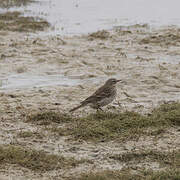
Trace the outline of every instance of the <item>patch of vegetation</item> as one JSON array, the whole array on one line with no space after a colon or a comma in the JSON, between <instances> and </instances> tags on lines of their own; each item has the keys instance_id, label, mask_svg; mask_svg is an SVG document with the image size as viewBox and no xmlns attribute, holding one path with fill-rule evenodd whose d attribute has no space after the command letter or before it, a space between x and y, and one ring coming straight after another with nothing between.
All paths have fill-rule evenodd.
<instances>
[{"instance_id":1,"label":"patch of vegetation","mask_svg":"<svg viewBox=\"0 0 180 180\"><path fill-rule=\"evenodd\" d=\"M158 120L160 122L164 122L162 121L166 122L166 125L169 125L180 126L180 103L172 103L170 104L164 104L162 105L158 108L154 109L152 113L151 118L154 119Z\"/></svg>"},{"instance_id":2,"label":"patch of vegetation","mask_svg":"<svg viewBox=\"0 0 180 180\"><path fill-rule=\"evenodd\" d=\"M34 136L34 133L30 131L26 131L18 133L18 137L22 138L26 138Z\"/></svg>"},{"instance_id":3,"label":"patch of vegetation","mask_svg":"<svg viewBox=\"0 0 180 180\"><path fill-rule=\"evenodd\" d=\"M0 0L0 7L3 8L8 8L21 6L25 6L29 4L30 3L34 2L34 0Z\"/></svg>"},{"instance_id":4,"label":"patch of vegetation","mask_svg":"<svg viewBox=\"0 0 180 180\"><path fill-rule=\"evenodd\" d=\"M40 18L28 17L23 17L21 13L16 11L14 12L8 12L1 14L0 15L0 30L9 31L27 32L43 31L44 30L50 26L50 24L46 21Z\"/></svg>"},{"instance_id":5,"label":"patch of vegetation","mask_svg":"<svg viewBox=\"0 0 180 180\"><path fill-rule=\"evenodd\" d=\"M179 31L180 31L178 28L177 31L175 31L172 29L170 30L168 31L170 32L166 32L162 34L156 35L158 34L153 34L142 39L141 39L139 43L142 44L146 44L161 45L161 46L164 45L169 46L167 45L174 46L175 46L180 43L180 36Z\"/></svg>"},{"instance_id":6,"label":"patch of vegetation","mask_svg":"<svg viewBox=\"0 0 180 180\"><path fill-rule=\"evenodd\" d=\"M89 140L96 140L105 141L118 138L120 139L125 137L126 138L131 138L131 136L135 136L141 134L139 133L143 133L142 128L142 127L146 125L144 124L145 118L142 116L136 113L132 112L127 112L118 114L109 112L106 113L102 112L100 113L94 114L90 114L89 116L78 119L77 120L72 126L71 135L73 135L75 139L78 138L78 139Z\"/></svg>"},{"instance_id":7,"label":"patch of vegetation","mask_svg":"<svg viewBox=\"0 0 180 180\"><path fill-rule=\"evenodd\" d=\"M123 162L127 162L125 163L132 161L137 162L142 161L146 161L151 162L149 161L156 162L161 163L159 164L163 166L167 166L167 165L173 169L173 168L175 169L179 167L180 167L180 149L179 151L167 152L162 152L151 150L147 150L145 151L129 152L122 154L118 154L110 156L109 156L110 158Z\"/></svg>"},{"instance_id":8,"label":"patch of vegetation","mask_svg":"<svg viewBox=\"0 0 180 180\"><path fill-rule=\"evenodd\" d=\"M73 118L70 116L66 114L57 113L52 111L49 111L45 112L39 112L35 114L32 114L27 117L27 122L31 122L35 123L39 125L49 125L53 123L64 123L69 122L71 121L72 123Z\"/></svg>"},{"instance_id":9,"label":"patch of vegetation","mask_svg":"<svg viewBox=\"0 0 180 180\"><path fill-rule=\"evenodd\" d=\"M109 112L103 113L92 114L86 117L79 118L76 122L72 124L71 135L75 138L86 140L96 140L105 141L114 139L125 140L137 138L142 135L147 134L147 128L151 128L152 132L154 127L158 133L163 132L162 129L169 127L176 126L180 125L180 103L174 103L172 104L165 104L154 110L150 116L145 116L134 112L114 113Z\"/></svg>"},{"instance_id":10,"label":"patch of vegetation","mask_svg":"<svg viewBox=\"0 0 180 180\"><path fill-rule=\"evenodd\" d=\"M166 129L163 127L157 127L159 128L154 128L152 129L151 127L150 131L146 130L148 131L145 131L145 134L148 136L158 136L166 132Z\"/></svg>"},{"instance_id":11,"label":"patch of vegetation","mask_svg":"<svg viewBox=\"0 0 180 180\"><path fill-rule=\"evenodd\" d=\"M21 138L30 138L34 137L39 138L43 138L43 134L37 133L38 132L26 131L21 131L23 132L19 132L17 136Z\"/></svg>"},{"instance_id":12,"label":"patch of vegetation","mask_svg":"<svg viewBox=\"0 0 180 180\"><path fill-rule=\"evenodd\" d=\"M99 31L89 34L88 37L89 40L99 39L104 40L110 38L110 33L108 31L104 30L100 31Z\"/></svg>"},{"instance_id":13,"label":"patch of vegetation","mask_svg":"<svg viewBox=\"0 0 180 180\"><path fill-rule=\"evenodd\" d=\"M109 112L101 112L89 115L85 117L81 117L77 118L69 115L51 112L42 112L34 115L30 115L28 119L32 122L36 122L38 124L44 125L48 125L53 122L58 123L64 123L68 122L67 127L66 125L62 128L53 128L52 132L56 132L60 135L70 135L73 139L96 141L96 142L101 141L116 140L125 141L123 140L137 139L143 135L159 135L164 132L166 128L180 125L180 103L174 103L172 104L165 104L154 110L151 115L142 115L138 113L134 112L115 113Z\"/></svg>"},{"instance_id":14,"label":"patch of vegetation","mask_svg":"<svg viewBox=\"0 0 180 180\"><path fill-rule=\"evenodd\" d=\"M113 171L104 171L95 173L91 172L86 174L82 174L80 177L68 178L68 180L176 180L180 179L180 171L173 169L172 169L165 171L154 171L148 170L150 171L145 171L143 170L135 173L128 169L129 170Z\"/></svg>"},{"instance_id":15,"label":"patch of vegetation","mask_svg":"<svg viewBox=\"0 0 180 180\"><path fill-rule=\"evenodd\" d=\"M64 158L66 157L50 154L45 153L47 152L42 151L38 151L29 149L25 149L21 147L17 146L9 145L7 146L0 146L0 164L6 164L4 163L11 164L16 164L23 167L30 169L34 171L47 171L65 168L70 167L74 167L81 163L83 163L86 161L84 160L76 160L73 158Z\"/></svg>"},{"instance_id":16,"label":"patch of vegetation","mask_svg":"<svg viewBox=\"0 0 180 180\"><path fill-rule=\"evenodd\" d=\"M68 136L69 135L69 131L71 131L71 128L67 127L68 126L63 127L51 126L53 127L47 128L45 129L48 130L52 132L53 133L54 133L59 136Z\"/></svg>"}]
</instances>

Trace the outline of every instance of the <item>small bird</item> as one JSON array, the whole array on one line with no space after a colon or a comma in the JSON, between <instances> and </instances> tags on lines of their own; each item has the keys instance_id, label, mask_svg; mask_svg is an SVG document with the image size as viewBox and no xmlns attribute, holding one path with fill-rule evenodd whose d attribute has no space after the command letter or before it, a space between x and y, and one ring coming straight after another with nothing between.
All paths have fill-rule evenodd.
<instances>
[{"instance_id":1,"label":"small bird","mask_svg":"<svg viewBox=\"0 0 180 180\"><path fill-rule=\"evenodd\" d=\"M86 99L80 103L80 105L70 110L69 112L72 112L78 109L87 105L89 105L91 108L99 110L99 109L102 110L101 107L105 106L111 103L115 98L117 94L116 85L116 83L121 81L123 80L118 80L114 78L113 78L106 80L105 84L95 91L95 93L90 96Z\"/></svg>"}]
</instances>

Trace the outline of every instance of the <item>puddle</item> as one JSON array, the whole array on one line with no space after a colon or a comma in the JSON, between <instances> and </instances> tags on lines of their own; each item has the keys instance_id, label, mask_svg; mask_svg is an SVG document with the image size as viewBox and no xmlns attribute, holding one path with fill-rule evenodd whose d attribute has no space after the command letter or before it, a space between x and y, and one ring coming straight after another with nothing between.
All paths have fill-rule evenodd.
<instances>
[{"instance_id":1,"label":"puddle","mask_svg":"<svg viewBox=\"0 0 180 180\"><path fill-rule=\"evenodd\" d=\"M5 79L1 79L1 85L0 90L15 90L29 88L33 88L49 86L59 86L57 85L66 86L73 86L77 85L81 83L81 81L77 79L70 79L63 76L58 75L40 76L34 76L26 74L27 75L23 74L19 75L11 75L9 76Z\"/></svg>"},{"instance_id":2,"label":"puddle","mask_svg":"<svg viewBox=\"0 0 180 180\"><path fill-rule=\"evenodd\" d=\"M141 0L102 0L53 0L37 0L38 3L33 3L27 6L23 7L16 8L12 8L9 10L19 10L25 12L25 15L29 15L38 16L45 18L51 23L54 28L55 29L51 29L49 33L64 35L69 35L82 34L92 32L103 29L111 29L115 26L138 24L143 24L145 23L156 26L176 24L176 25L180 25L180 10L179 12L180 1L178 0L170 1L172 0L153 0L149 1Z\"/></svg>"}]
</instances>

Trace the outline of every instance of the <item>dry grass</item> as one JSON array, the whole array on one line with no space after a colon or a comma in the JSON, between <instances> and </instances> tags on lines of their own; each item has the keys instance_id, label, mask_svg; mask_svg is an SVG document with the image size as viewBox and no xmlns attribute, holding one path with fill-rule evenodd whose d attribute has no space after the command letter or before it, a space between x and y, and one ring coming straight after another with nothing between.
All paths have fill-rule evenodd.
<instances>
[{"instance_id":1,"label":"dry grass","mask_svg":"<svg viewBox=\"0 0 180 180\"><path fill-rule=\"evenodd\" d=\"M66 114L62 114L55 112L50 112L46 111L48 112L40 112L27 116L27 122L30 122L35 123L39 125L48 125L54 123L60 123L58 124L63 123L69 122L71 121L72 123L73 118L70 116Z\"/></svg>"},{"instance_id":2,"label":"dry grass","mask_svg":"<svg viewBox=\"0 0 180 180\"><path fill-rule=\"evenodd\" d=\"M35 2L32 0L0 0L0 7L3 8L9 8L14 7L17 6L15 7L20 6L25 6L32 2Z\"/></svg>"},{"instance_id":3,"label":"dry grass","mask_svg":"<svg viewBox=\"0 0 180 180\"><path fill-rule=\"evenodd\" d=\"M117 139L118 140L125 140L137 138L142 135L146 134L148 132L148 134L156 128L156 132L163 132L162 129L169 127L176 126L180 126L180 104L176 103L172 104L165 104L160 107L155 109L150 116L144 116L140 114L134 112L114 113L109 113L111 112L106 113L92 114L86 117L78 119L74 125L71 131L72 135L76 138L86 140L97 140L104 141ZM151 128L151 131L148 131L147 132L147 128Z\"/></svg>"},{"instance_id":4,"label":"dry grass","mask_svg":"<svg viewBox=\"0 0 180 180\"><path fill-rule=\"evenodd\" d=\"M108 31L104 30L100 31L99 31L89 34L88 37L89 40L98 39L104 40L110 38L110 33Z\"/></svg>"},{"instance_id":5,"label":"dry grass","mask_svg":"<svg viewBox=\"0 0 180 180\"><path fill-rule=\"evenodd\" d=\"M0 15L0 30L7 31L12 31L25 32L29 32L42 31L49 27L50 26L48 22L44 20L39 18L29 17L23 17L21 13L16 11L14 12L8 12L1 14Z\"/></svg>"},{"instance_id":6,"label":"dry grass","mask_svg":"<svg viewBox=\"0 0 180 180\"><path fill-rule=\"evenodd\" d=\"M141 42L138 43L143 44L148 44L159 45L174 46L178 45L180 42L180 29L176 29L178 30L175 32L173 30L173 29L170 31L159 34L153 34L146 37L139 41Z\"/></svg>"},{"instance_id":7,"label":"dry grass","mask_svg":"<svg viewBox=\"0 0 180 180\"><path fill-rule=\"evenodd\" d=\"M49 154L43 151L38 151L30 149L25 149L21 147L17 146L10 145L6 146L0 146L0 164L16 164L22 167L24 167L34 171L39 171L43 172L53 170L71 167L74 167L81 163L83 163L86 161L84 160L76 160L73 158L64 158L66 157L50 154Z\"/></svg>"},{"instance_id":8,"label":"dry grass","mask_svg":"<svg viewBox=\"0 0 180 180\"><path fill-rule=\"evenodd\" d=\"M52 129L53 132L57 132L60 135L67 135L74 139L99 142L100 141L105 141L114 140L123 141L133 139L137 139L143 135L159 135L162 133L164 133L166 128L177 126L180 126L180 103L174 103L172 104L165 104L154 110L151 115L146 116L133 112L116 113L108 112L103 112L87 115L89 116L78 118L63 114L51 112L43 112L35 114L29 116L29 122L35 122L41 125L48 125L52 123L56 123L63 124L68 122L68 125L63 128L59 128L57 127Z\"/></svg>"},{"instance_id":9,"label":"dry grass","mask_svg":"<svg viewBox=\"0 0 180 180\"><path fill-rule=\"evenodd\" d=\"M17 135L17 137L22 138L34 138L34 137L38 139L41 139L45 136L43 135L45 134L36 132L28 131L21 131L23 132L19 132Z\"/></svg>"},{"instance_id":10,"label":"dry grass","mask_svg":"<svg viewBox=\"0 0 180 180\"><path fill-rule=\"evenodd\" d=\"M153 150L147 150L143 151L142 150L138 151L135 151L129 152L122 154L111 155L108 157L118 161L127 163L130 162L137 162L139 163L140 161L153 162L158 162L162 167L166 167L167 166L172 169L178 169L176 168L180 167L180 150L175 151L171 152L161 152Z\"/></svg>"},{"instance_id":11,"label":"dry grass","mask_svg":"<svg viewBox=\"0 0 180 180\"><path fill-rule=\"evenodd\" d=\"M127 170L117 171L104 171L95 173L91 172L87 173L88 174L83 174L79 177L71 177L66 179L71 180L179 180L180 178L180 171L178 170L172 169L165 171L150 171L152 170L147 171L141 170L143 171L136 172L136 173L128 169Z\"/></svg>"}]
</instances>

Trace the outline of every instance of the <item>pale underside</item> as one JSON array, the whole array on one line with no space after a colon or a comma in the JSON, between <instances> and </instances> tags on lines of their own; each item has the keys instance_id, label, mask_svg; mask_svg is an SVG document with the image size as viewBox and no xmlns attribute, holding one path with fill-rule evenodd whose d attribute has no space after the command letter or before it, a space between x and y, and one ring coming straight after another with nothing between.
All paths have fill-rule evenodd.
<instances>
[{"instance_id":1,"label":"pale underside","mask_svg":"<svg viewBox=\"0 0 180 180\"><path fill-rule=\"evenodd\" d=\"M94 109L98 109L99 108L107 105L111 103L115 98L115 96L110 96L112 97L105 98L95 103L89 103L89 106Z\"/></svg>"}]
</instances>

